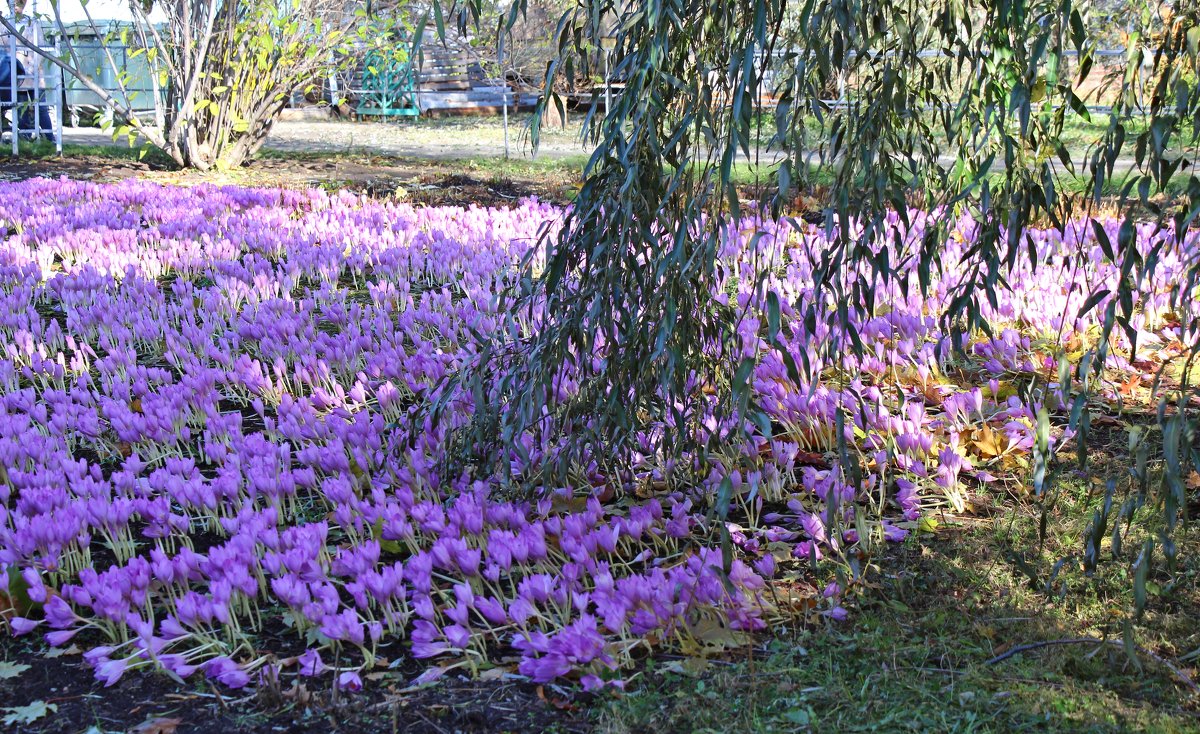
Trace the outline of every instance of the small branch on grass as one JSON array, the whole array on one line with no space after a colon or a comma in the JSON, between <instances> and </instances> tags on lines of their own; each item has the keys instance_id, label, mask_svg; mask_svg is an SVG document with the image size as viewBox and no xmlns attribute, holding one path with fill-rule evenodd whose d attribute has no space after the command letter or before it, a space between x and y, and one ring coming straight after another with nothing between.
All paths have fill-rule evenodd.
<instances>
[{"instance_id":1,"label":"small branch on grass","mask_svg":"<svg viewBox=\"0 0 1200 734\"><path fill-rule=\"evenodd\" d=\"M1046 640L1017 646L986 661L984 665L989 666L994 665L1022 653L1052 646L1083 644L1110 645L1124 649L1124 644L1118 641L1093 638L1072 638L1066 639ZM1135 645L1135 650L1169 669L1174 675L1179 680L1195 694L1200 694L1200 688L1195 681L1176 665L1169 660L1139 645Z\"/></svg>"}]
</instances>

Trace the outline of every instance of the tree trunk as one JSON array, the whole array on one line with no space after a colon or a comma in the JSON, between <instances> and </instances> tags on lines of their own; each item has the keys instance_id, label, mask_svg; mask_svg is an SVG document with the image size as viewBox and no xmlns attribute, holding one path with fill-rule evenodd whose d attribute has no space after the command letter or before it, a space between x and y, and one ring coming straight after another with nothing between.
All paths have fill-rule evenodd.
<instances>
[{"instance_id":1,"label":"tree trunk","mask_svg":"<svg viewBox=\"0 0 1200 734\"><path fill-rule=\"evenodd\" d=\"M205 135L196 135L193 131L185 134L176 149L171 151L172 158L182 167L190 167L201 171L234 169L241 166L259 150L265 141L269 126L259 132L234 135L231 140L223 145L213 144Z\"/></svg>"}]
</instances>

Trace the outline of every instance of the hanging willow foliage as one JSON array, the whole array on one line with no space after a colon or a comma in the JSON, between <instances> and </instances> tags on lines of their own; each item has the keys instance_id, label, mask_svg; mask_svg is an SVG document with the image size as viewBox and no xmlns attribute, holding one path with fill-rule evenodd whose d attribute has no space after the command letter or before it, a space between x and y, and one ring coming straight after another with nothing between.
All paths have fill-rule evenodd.
<instances>
[{"instance_id":1,"label":"hanging willow foliage","mask_svg":"<svg viewBox=\"0 0 1200 734\"><path fill-rule=\"evenodd\" d=\"M568 481L573 467L599 461L614 477L640 430L665 425L664 449L672 457L705 457L743 436L742 425L771 429L750 398L751 357L740 361L734 374L721 374L713 355L732 349L739 308L712 295L720 279L718 254L723 232L755 226L755 216L787 217L793 196L821 175L824 223L832 243L820 256L814 279L836 308L848 341L821 344L826 355L863 350L852 323L877 307L873 277L887 283L915 260L922 290L939 270L952 221L967 214L979 224L957 291L941 319L960 337L988 328L981 309L1007 287L1005 278L1026 249L1025 226L1036 223L1064 229L1069 216L1116 204L1126 222L1116 243L1097 233L1108 257L1121 265L1122 282L1105 316L1104 336L1121 329L1136 347L1133 285L1155 268L1157 253L1139 254L1133 234L1133 211L1186 231L1200 210L1200 183L1188 160L1200 132L1197 8L1192 0L1129 2L1128 53L1119 74L1106 80L1115 101L1104 138L1077 160L1063 138L1072 118L1091 119L1082 89L1101 77L1088 0L652 0L637 3L579 0L558 24L558 58L547 68L547 90L557 78L595 77L604 66L600 38L612 39L612 76L624 85L607 115L594 104L584 134L597 146L564 227L526 267L507 341L487 345L477 366L453 378L476 392L476 419L463 436L464 452L503 468L535 446L559 446L540 474L509 478L524 486ZM1195 410L1188 411L1190 361L1177 391L1163 394L1159 412L1166 469L1162 507L1172 528L1186 507L1184 472L1198 463ZM1074 373L1070 422L1086 448L1087 388L1098 375L1108 345L1106 337ZM889 216L907 221L910 206L947 214L918 241L877 248ZM744 201L735 176L736 162L769 158L767 195ZM716 393L731 431L698 431L696 396ZM1196 326L1197 259L1173 299L1182 324ZM781 303L764 292L769 342L780 332ZM1183 179L1182 206L1166 207L1156 195ZM1091 185L1084 194L1070 194L1060 185L1064 175L1087 177ZM456 8L463 23L478 22L480 5L472 0ZM453 10L434 3L431 17L441 34ZM797 383L813 384L808 364L787 364ZM568 399L556 399L567 366L575 379ZM763 123L760 101L767 95L776 102ZM760 283L773 263L763 263L759 273L740 273ZM703 472L703 460L676 469ZM509 17L519 17L524 0L516 0ZM817 319L814 305L796 318Z\"/></svg>"}]
</instances>

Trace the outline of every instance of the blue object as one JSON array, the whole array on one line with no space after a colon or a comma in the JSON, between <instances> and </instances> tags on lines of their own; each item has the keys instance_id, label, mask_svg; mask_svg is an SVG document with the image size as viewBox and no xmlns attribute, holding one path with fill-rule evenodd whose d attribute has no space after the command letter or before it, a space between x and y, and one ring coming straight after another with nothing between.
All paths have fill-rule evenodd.
<instances>
[{"instance_id":1,"label":"blue object","mask_svg":"<svg viewBox=\"0 0 1200 734\"><path fill-rule=\"evenodd\" d=\"M12 58L6 54L0 54L0 105L9 106L13 105L12 92ZM18 76L24 74L24 70L19 60L16 61L16 69Z\"/></svg>"},{"instance_id":2,"label":"blue object","mask_svg":"<svg viewBox=\"0 0 1200 734\"><path fill-rule=\"evenodd\" d=\"M14 104L12 92L14 65L15 60L15 72L18 78L26 73L19 59L14 59L7 54L0 54L0 108L20 107L18 125L26 139L33 139L42 134L53 137L54 127L50 114L49 106L44 103L44 97L40 90L36 93L32 90L17 90L16 99Z\"/></svg>"}]
</instances>

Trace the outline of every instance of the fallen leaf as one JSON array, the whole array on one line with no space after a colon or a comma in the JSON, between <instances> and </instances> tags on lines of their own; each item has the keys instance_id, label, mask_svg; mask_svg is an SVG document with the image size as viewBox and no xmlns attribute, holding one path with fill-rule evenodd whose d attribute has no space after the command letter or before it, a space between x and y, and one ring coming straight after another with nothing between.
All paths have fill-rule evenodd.
<instances>
[{"instance_id":1,"label":"fallen leaf","mask_svg":"<svg viewBox=\"0 0 1200 734\"><path fill-rule=\"evenodd\" d=\"M484 681L496 681L504 679L504 677L513 673L516 669L508 666L498 666L488 669L480 673L477 680Z\"/></svg>"},{"instance_id":2,"label":"fallen leaf","mask_svg":"<svg viewBox=\"0 0 1200 734\"><path fill-rule=\"evenodd\" d=\"M1007 438L1005 434L993 431L989 425L985 424L975 432L972 444L983 458L996 458L1003 454L1007 444Z\"/></svg>"},{"instance_id":3,"label":"fallen leaf","mask_svg":"<svg viewBox=\"0 0 1200 734\"><path fill-rule=\"evenodd\" d=\"M566 515L582 513L586 510L589 497L585 496L572 494L565 497L561 494L555 494L551 502L552 512L556 514L562 514Z\"/></svg>"},{"instance_id":4,"label":"fallen leaf","mask_svg":"<svg viewBox=\"0 0 1200 734\"><path fill-rule=\"evenodd\" d=\"M602 486L594 487L595 495L598 501L602 503L607 503L611 501L615 498L616 494L615 488L610 484L606 482Z\"/></svg>"},{"instance_id":5,"label":"fallen leaf","mask_svg":"<svg viewBox=\"0 0 1200 734\"><path fill-rule=\"evenodd\" d=\"M434 682L443 676L449 668L446 666L432 666L415 678L409 685L410 689Z\"/></svg>"},{"instance_id":6,"label":"fallen leaf","mask_svg":"<svg viewBox=\"0 0 1200 734\"><path fill-rule=\"evenodd\" d=\"M311 698L311 694L303 684L296 682L290 689L283 694L284 699L293 701L300 706L306 706Z\"/></svg>"},{"instance_id":7,"label":"fallen leaf","mask_svg":"<svg viewBox=\"0 0 1200 734\"><path fill-rule=\"evenodd\" d=\"M0 680L5 680L17 677L31 667L30 665L10 662L11 661L0 661Z\"/></svg>"},{"instance_id":8,"label":"fallen leaf","mask_svg":"<svg viewBox=\"0 0 1200 734\"><path fill-rule=\"evenodd\" d=\"M925 384L922 390L922 396L927 403L939 407L943 405L945 397L936 384Z\"/></svg>"},{"instance_id":9,"label":"fallen leaf","mask_svg":"<svg viewBox=\"0 0 1200 734\"><path fill-rule=\"evenodd\" d=\"M716 652L744 647L750 640L749 636L744 632L730 628L719 619L712 616L705 616L695 623L689 626L688 630L698 645L685 645L685 652L700 655L711 652Z\"/></svg>"},{"instance_id":10,"label":"fallen leaf","mask_svg":"<svg viewBox=\"0 0 1200 734\"><path fill-rule=\"evenodd\" d=\"M80 655L83 651L77 645L73 644L68 647L62 648L49 648L42 656L47 659L51 659L68 656Z\"/></svg>"},{"instance_id":11,"label":"fallen leaf","mask_svg":"<svg viewBox=\"0 0 1200 734\"><path fill-rule=\"evenodd\" d=\"M808 466L820 469L829 469L830 465L824 456L818 453L801 451L796 454L795 463L799 466Z\"/></svg>"},{"instance_id":12,"label":"fallen leaf","mask_svg":"<svg viewBox=\"0 0 1200 734\"><path fill-rule=\"evenodd\" d=\"M1000 381L997 386L998 388L997 392L993 396L995 400L1000 401L1008 400L1008 398L1019 394L1018 388L1010 381Z\"/></svg>"},{"instance_id":13,"label":"fallen leaf","mask_svg":"<svg viewBox=\"0 0 1200 734\"><path fill-rule=\"evenodd\" d=\"M708 660L702 657L696 657L687 657L682 660L672 660L662 667L668 671L684 675L690 677L697 677L704 673L709 666Z\"/></svg>"},{"instance_id":14,"label":"fallen leaf","mask_svg":"<svg viewBox=\"0 0 1200 734\"><path fill-rule=\"evenodd\" d=\"M181 718L169 718L161 717L146 721L130 730L130 734L173 734L182 722Z\"/></svg>"},{"instance_id":15,"label":"fallen leaf","mask_svg":"<svg viewBox=\"0 0 1200 734\"><path fill-rule=\"evenodd\" d=\"M0 708L7 713L0 721L7 726L32 723L41 719L57 710L57 705L52 703L48 704L44 701L38 700L25 706Z\"/></svg>"},{"instance_id":16,"label":"fallen leaf","mask_svg":"<svg viewBox=\"0 0 1200 734\"><path fill-rule=\"evenodd\" d=\"M1134 373L1128 380L1124 381L1118 385L1118 391L1120 394L1128 396L1132 394L1133 390L1141 385L1141 374Z\"/></svg>"},{"instance_id":17,"label":"fallen leaf","mask_svg":"<svg viewBox=\"0 0 1200 734\"><path fill-rule=\"evenodd\" d=\"M543 686L538 686L537 691L537 695L542 701L551 705L560 710L573 711L577 708L569 701L556 697L547 697Z\"/></svg>"}]
</instances>

